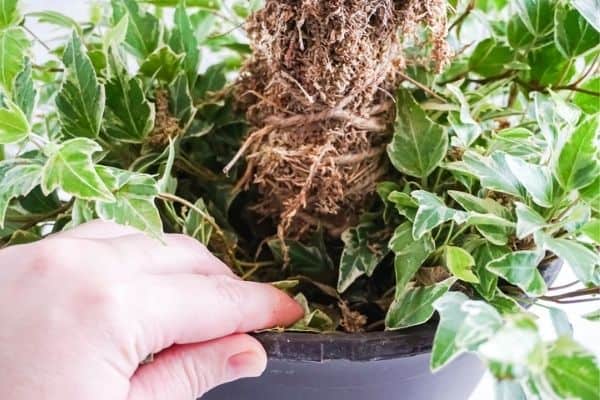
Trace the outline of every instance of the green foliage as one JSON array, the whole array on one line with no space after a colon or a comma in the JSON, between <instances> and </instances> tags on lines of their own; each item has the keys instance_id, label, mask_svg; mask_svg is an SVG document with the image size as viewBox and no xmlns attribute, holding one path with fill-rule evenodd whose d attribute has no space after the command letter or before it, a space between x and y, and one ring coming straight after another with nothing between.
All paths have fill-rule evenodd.
<instances>
[{"instance_id":1,"label":"green foliage","mask_svg":"<svg viewBox=\"0 0 600 400\"><path fill-rule=\"evenodd\" d=\"M52 10L21 15L16 0L0 0L0 246L36 241L48 234L98 218L133 226L159 239L163 231L184 233L199 240L245 278L275 282L296 295L307 315L290 330L317 332L339 330L349 310L371 325L397 330L428 322L437 310L440 316L432 356L432 368L436 371L464 352L478 353L497 380L496 392L498 399L559 398L590 399L598 392L598 360L574 341L567 315L553 308L551 314L559 338L543 341L534 317L520 305L538 301L546 305L556 300L539 268L554 258L564 261L591 294L600 286L600 160L599 156L600 80L595 75L600 55L598 16L600 12L597 0L453 0L448 41L456 54L440 74L419 62L429 59L430 44L405 43L408 79L396 91L395 120L387 138L390 167L385 182L378 182L378 197L336 232L324 219L322 228L297 240L278 238L272 221L255 218L256 193L238 186L244 166L225 176L221 171L238 151L247 133L246 122L235 105L234 78L251 51L238 29L248 14L261 7L262 1L234 1L226 7L216 0L111 0L105 15L97 8L91 21L81 24ZM24 28L30 19L54 25L62 34L51 46L51 61L41 64L31 56L32 39ZM206 50L216 62L204 68L200 62ZM164 15L174 15L173 21L162 21ZM586 316L597 321L598 312Z\"/></svg>"}]
</instances>

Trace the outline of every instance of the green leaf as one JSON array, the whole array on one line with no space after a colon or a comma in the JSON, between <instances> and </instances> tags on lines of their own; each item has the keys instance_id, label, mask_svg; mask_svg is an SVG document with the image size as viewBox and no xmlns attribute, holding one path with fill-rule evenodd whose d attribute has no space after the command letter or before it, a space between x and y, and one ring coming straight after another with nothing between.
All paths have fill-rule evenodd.
<instances>
[{"instance_id":1,"label":"green leaf","mask_svg":"<svg viewBox=\"0 0 600 400\"><path fill-rule=\"evenodd\" d=\"M546 293L547 288L544 279L538 270L538 266L541 260L539 252L533 251L517 251L503 256L487 264L486 269L520 288L527 294L534 297L538 297Z\"/></svg>"},{"instance_id":2,"label":"green leaf","mask_svg":"<svg viewBox=\"0 0 600 400\"><path fill-rule=\"evenodd\" d=\"M463 281L473 283L480 283L479 279L473 272L473 268L476 264L474 259L469 252L461 248L453 246L445 246L445 265L452 274Z\"/></svg>"},{"instance_id":3,"label":"green leaf","mask_svg":"<svg viewBox=\"0 0 600 400\"><path fill-rule=\"evenodd\" d=\"M110 201L97 201L95 209L97 213L102 219L115 222L119 224L136 228L158 238L162 237L162 222L157 208L155 204L155 199L158 194L157 184L153 177L144 174L134 173L109 167L99 166L95 169L113 194L115 199Z\"/></svg>"},{"instance_id":4,"label":"green leaf","mask_svg":"<svg viewBox=\"0 0 600 400\"><path fill-rule=\"evenodd\" d=\"M26 116L20 108L14 103L8 99L4 99L5 107L0 107L0 145L20 142L26 139L30 133L30 127Z\"/></svg>"},{"instance_id":5,"label":"green leaf","mask_svg":"<svg viewBox=\"0 0 600 400\"><path fill-rule=\"evenodd\" d=\"M414 222L419 206L417 202L409 195L405 193L398 191L394 191L388 196L388 200L395 204L397 210L399 214Z\"/></svg>"},{"instance_id":6,"label":"green leaf","mask_svg":"<svg viewBox=\"0 0 600 400\"><path fill-rule=\"evenodd\" d=\"M184 233L189 236L194 237L206 246L208 245L212 236L214 220L210 215L203 199L198 199L194 206L203 211L203 215L193 209L188 211L183 225Z\"/></svg>"},{"instance_id":7,"label":"green leaf","mask_svg":"<svg viewBox=\"0 0 600 400\"><path fill-rule=\"evenodd\" d=\"M503 218L510 218L510 213L508 209L492 199L474 196L468 193L450 190L448 193L464 210L484 214L490 213Z\"/></svg>"},{"instance_id":8,"label":"green leaf","mask_svg":"<svg viewBox=\"0 0 600 400\"><path fill-rule=\"evenodd\" d=\"M573 337L573 328L565 311L557 308L551 307L549 310L549 312L554 328L558 336L562 336Z\"/></svg>"},{"instance_id":9,"label":"green leaf","mask_svg":"<svg viewBox=\"0 0 600 400\"><path fill-rule=\"evenodd\" d=\"M566 191L583 188L591 184L600 173L600 164L598 160L598 152L597 143L599 131L599 118L593 115L580 124L561 150L556 168L555 173L560 184Z\"/></svg>"},{"instance_id":10,"label":"green leaf","mask_svg":"<svg viewBox=\"0 0 600 400\"><path fill-rule=\"evenodd\" d=\"M126 14L129 19L125 41L130 52L141 59L145 59L157 49L162 35L162 28L159 21L153 14L143 11L138 4L136 0L111 0L113 15L113 23L120 21Z\"/></svg>"},{"instance_id":11,"label":"green leaf","mask_svg":"<svg viewBox=\"0 0 600 400\"><path fill-rule=\"evenodd\" d=\"M479 125L474 119L471 114L470 106L464 95L457 86L450 84L446 85L446 87L454 96L460 104L460 113L451 112L448 119L456 135L458 140L455 144L465 148L470 146L480 136L483 131Z\"/></svg>"},{"instance_id":12,"label":"green leaf","mask_svg":"<svg viewBox=\"0 0 600 400\"><path fill-rule=\"evenodd\" d=\"M18 0L0 0L0 29L4 29L11 26L18 25L21 21L23 16L19 13L18 6Z\"/></svg>"},{"instance_id":13,"label":"green leaf","mask_svg":"<svg viewBox=\"0 0 600 400\"><path fill-rule=\"evenodd\" d=\"M395 253L395 264L394 262L396 281L396 291L397 297L405 290L409 282L435 248L435 244L430 235L424 235L420 240L415 240L412 235L412 227L410 223L406 222L397 227L389 243L389 248Z\"/></svg>"},{"instance_id":14,"label":"green leaf","mask_svg":"<svg viewBox=\"0 0 600 400\"><path fill-rule=\"evenodd\" d=\"M495 245L487 241L485 242L473 250L472 254L475 261L475 265L474 270L479 279L479 284L472 284L477 291L477 292L487 300L491 300L495 297L497 297L496 292L498 277L486 269L487 264L492 261L501 257L511 251L508 247Z\"/></svg>"},{"instance_id":15,"label":"green leaf","mask_svg":"<svg viewBox=\"0 0 600 400\"><path fill-rule=\"evenodd\" d=\"M37 95L37 90L35 89L32 77L32 67L31 63L28 59L24 68L16 77L14 84L14 91L13 98L15 102L23 112L29 122L31 122L32 117Z\"/></svg>"},{"instance_id":16,"label":"green leaf","mask_svg":"<svg viewBox=\"0 0 600 400\"><path fill-rule=\"evenodd\" d=\"M509 128L499 131L493 138L489 148L489 152L493 153L497 151L503 152L514 156L526 159L526 158L541 154L541 149L539 144L534 137L534 133L527 129L520 127Z\"/></svg>"},{"instance_id":17,"label":"green leaf","mask_svg":"<svg viewBox=\"0 0 600 400\"><path fill-rule=\"evenodd\" d=\"M0 190L0 230L5 227L4 221L9 204L11 200L20 196L25 196L31 192L35 187L39 185L41 177L42 165L36 162L29 160L24 160L16 161L12 160L10 161L0 162L0 186L3 190Z\"/></svg>"},{"instance_id":18,"label":"green leaf","mask_svg":"<svg viewBox=\"0 0 600 400\"><path fill-rule=\"evenodd\" d=\"M600 33L594 29L578 11L567 7L557 7L555 15L555 40L557 47L565 57L572 58L576 57L597 46L600 42ZM600 13L600 8L596 11Z\"/></svg>"},{"instance_id":19,"label":"green leaf","mask_svg":"<svg viewBox=\"0 0 600 400\"><path fill-rule=\"evenodd\" d=\"M318 309L311 310L307 299L301 292L293 298L295 301L300 304L304 311L304 317L286 330L288 331L305 332L311 332L318 333L332 331L335 329L335 325L330 317L323 311L317 308Z\"/></svg>"},{"instance_id":20,"label":"green leaf","mask_svg":"<svg viewBox=\"0 0 600 400\"><path fill-rule=\"evenodd\" d=\"M431 369L435 372L467 350L474 350L477 346L495 333L502 325L502 319L496 310L485 302L469 300L462 292L448 292L433 304L440 316L440 320L434 340L431 358Z\"/></svg>"},{"instance_id":21,"label":"green leaf","mask_svg":"<svg viewBox=\"0 0 600 400\"><path fill-rule=\"evenodd\" d=\"M45 10L47 11L31 12L26 14L27 17L33 17L37 19L39 23L47 23L62 27L71 30L75 30L80 37L84 35L83 30L80 25L75 20L68 16L59 12L54 11L50 10Z\"/></svg>"},{"instance_id":22,"label":"green leaf","mask_svg":"<svg viewBox=\"0 0 600 400\"><path fill-rule=\"evenodd\" d=\"M595 218L588 222L581 228L581 232L596 243L596 244L600 244L600 219Z\"/></svg>"},{"instance_id":23,"label":"green leaf","mask_svg":"<svg viewBox=\"0 0 600 400\"><path fill-rule=\"evenodd\" d=\"M472 151L467 151L463 157L463 161L449 164L448 168L453 169L470 174L478 178L483 186L488 189L512 195L521 198L523 194L523 189L519 181L510 170L506 158L507 154L500 152L496 152L487 158Z\"/></svg>"},{"instance_id":24,"label":"green leaf","mask_svg":"<svg viewBox=\"0 0 600 400\"><path fill-rule=\"evenodd\" d=\"M196 113L192 96L189 88L187 75L181 71L169 86L170 100L169 104L171 113L174 116L179 120L180 127L185 129L193 119Z\"/></svg>"},{"instance_id":25,"label":"green leaf","mask_svg":"<svg viewBox=\"0 0 600 400\"><path fill-rule=\"evenodd\" d=\"M600 321L600 309L584 314L582 317L588 320L593 321Z\"/></svg>"},{"instance_id":26,"label":"green leaf","mask_svg":"<svg viewBox=\"0 0 600 400\"><path fill-rule=\"evenodd\" d=\"M420 325L428 321L433 316L434 310L433 303L447 293L455 280L451 278L431 286L410 288L396 295L395 299L390 306L385 321L386 329L391 330L395 330L407 328L413 326Z\"/></svg>"},{"instance_id":27,"label":"green leaf","mask_svg":"<svg viewBox=\"0 0 600 400\"><path fill-rule=\"evenodd\" d=\"M116 24L108 29L105 34L102 43L104 53L109 54L109 52L117 49L126 39L127 29L128 31L129 20L128 16L123 16Z\"/></svg>"},{"instance_id":28,"label":"green leaf","mask_svg":"<svg viewBox=\"0 0 600 400\"><path fill-rule=\"evenodd\" d=\"M597 359L593 354L588 352L568 337L562 337L551 347L548 353L548 363L546 368L544 374L550 385L555 392L560 398L571 399L591 400L596 399L600 390L600 370Z\"/></svg>"},{"instance_id":29,"label":"green leaf","mask_svg":"<svg viewBox=\"0 0 600 400\"><path fill-rule=\"evenodd\" d=\"M66 141L56 148L48 148L49 157L43 169L42 176L42 191L47 195L58 188L69 194L84 200L115 201L114 197L96 171L92 158L93 154L102 150L98 144L88 138L76 138Z\"/></svg>"},{"instance_id":30,"label":"green leaf","mask_svg":"<svg viewBox=\"0 0 600 400\"><path fill-rule=\"evenodd\" d=\"M199 43L195 35L194 29L188 16L186 9L186 0L182 0L176 9L174 18L175 22L175 26L172 32L169 42L170 47L178 54L185 54L183 62L183 67L187 74L188 81L191 87L193 87L197 78L200 59Z\"/></svg>"},{"instance_id":31,"label":"green leaf","mask_svg":"<svg viewBox=\"0 0 600 400\"><path fill-rule=\"evenodd\" d=\"M598 10L600 9L600 5L597 0L571 0L570 2L588 22L593 26L595 30L600 32L600 22L598 18Z\"/></svg>"},{"instance_id":32,"label":"green leaf","mask_svg":"<svg viewBox=\"0 0 600 400\"><path fill-rule=\"evenodd\" d=\"M503 245L507 244L509 237L514 230L515 224L511 221L506 220L506 219L493 214L488 214L468 213L467 224L474 226L483 237L495 245Z\"/></svg>"},{"instance_id":33,"label":"green leaf","mask_svg":"<svg viewBox=\"0 0 600 400\"><path fill-rule=\"evenodd\" d=\"M447 207L441 199L435 195L431 193L423 191L415 191L411 193L412 197L416 199L419 205L419 208L415 217L413 229L413 235L415 239L419 239L436 227L448 221L453 220L460 225L467 220L467 213Z\"/></svg>"},{"instance_id":34,"label":"green leaf","mask_svg":"<svg viewBox=\"0 0 600 400\"><path fill-rule=\"evenodd\" d=\"M584 201L589 205L597 212L600 212L600 176L596 177L592 183L584 188L579 190L581 196Z\"/></svg>"},{"instance_id":35,"label":"green leaf","mask_svg":"<svg viewBox=\"0 0 600 400\"><path fill-rule=\"evenodd\" d=\"M488 38L478 43L469 60L469 66L472 71L484 77L493 77L501 75L504 72L508 70L507 65L511 63L515 57L514 51L509 47L498 42L492 38Z\"/></svg>"},{"instance_id":36,"label":"green leaf","mask_svg":"<svg viewBox=\"0 0 600 400\"><path fill-rule=\"evenodd\" d=\"M554 0L517 0L516 3L519 15L528 30L533 34L537 36L543 35L552 29L554 21Z\"/></svg>"},{"instance_id":37,"label":"green leaf","mask_svg":"<svg viewBox=\"0 0 600 400\"><path fill-rule=\"evenodd\" d=\"M395 168L408 175L421 178L426 178L438 166L445 156L448 146L448 137L445 129L428 118L426 114L416 102L410 93L406 91L399 91L397 97L397 115L395 125L395 131L392 141L388 147L388 155Z\"/></svg>"},{"instance_id":38,"label":"green leaf","mask_svg":"<svg viewBox=\"0 0 600 400\"><path fill-rule=\"evenodd\" d=\"M600 101L598 100L598 96L589 93L581 92L576 92L573 97L573 103L583 110L586 114L596 114L600 112ZM583 89L591 92L600 93L600 75L587 81L578 86Z\"/></svg>"},{"instance_id":39,"label":"green leaf","mask_svg":"<svg viewBox=\"0 0 600 400\"><path fill-rule=\"evenodd\" d=\"M23 68L24 60L31 44L22 28L18 27L13 27L2 30L0 28L0 87L8 94L12 93L15 78Z\"/></svg>"},{"instance_id":40,"label":"green leaf","mask_svg":"<svg viewBox=\"0 0 600 400\"><path fill-rule=\"evenodd\" d=\"M56 104L63 131L67 136L76 137L96 138L99 133L105 106L105 94L104 87L99 84L92 64L78 35L74 32L64 52L63 61L67 69L62 86L56 97Z\"/></svg>"},{"instance_id":41,"label":"green leaf","mask_svg":"<svg viewBox=\"0 0 600 400\"><path fill-rule=\"evenodd\" d=\"M147 77L158 79L168 83L172 81L178 73L181 65L183 61L184 55L175 53L168 46L162 46L146 57L140 68L139 72Z\"/></svg>"},{"instance_id":42,"label":"green leaf","mask_svg":"<svg viewBox=\"0 0 600 400\"><path fill-rule=\"evenodd\" d=\"M517 239L523 239L528 236L533 234L546 226L546 220L536 212L525 205L525 204L517 202L516 204L517 224Z\"/></svg>"},{"instance_id":43,"label":"green leaf","mask_svg":"<svg viewBox=\"0 0 600 400\"><path fill-rule=\"evenodd\" d=\"M106 82L106 104L105 125L106 133L113 138L126 142L137 143L142 143L154 127L155 115L155 110L154 105L147 100L145 96L141 81L134 77L128 78L125 71L119 68L111 79Z\"/></svg>"},{"instance_id":44,"label":"green leaf","mask_svg":"<svg viewBox=\"0 0 600 400\"><path fill-rule=\"evenodd\" d=\"M546 235L538 235L537 242L562 259L570 266L578 279L585 284L593 284L600 285L600 258L597 254L581 244L567 239L553 238Z\"/></svg>"},{"instance_id":45,"label":"green leaf","mask_svg":"<svg viewBox=\"0 0 600 400\"><path fill-rule=\"evenodd\" d=\"M327 253L317 246L312 246L306 245L298 241L290 240L286 240L285 244L287 247L289 261L289 267L291 271L291 275L304 275L321 282L329 280L329 276L333 277L334 269L333 264ZM284 253L281 241L276 238L267 242L268 245L276 260L282 263L284 262Z\"/></svg>"},{"instance_id":46,"label":"green leaf","mask_svg":"<svg viewBox=\"0 0 600 400\"><path fill-rule=\"evenodd\" d=\"M338 292L342 293L348 289L358 278L364 275L370 277L374 272L376 267L388 253L387 240L382 242L381 236L377 237L376 234L380 233L380 227L375 224L371 221L365 221L356 227L348 229L343 233L341 238L344 243L344 249L341 255L337 288Z\"/></svg>"},{"instance_id":47,"label":"green leaf","mask_svg":"<svg viewBox=\"0 0 600 400\"><path fill-rule=\"evenodd\" d=\"M553 177L551 171L546 167L529 163L517 157L506 155L505 159L512 173L523 187L527 190L534 202L540 206L548 208L554 205L555 190Z\"/></svg>"}]
</instances>

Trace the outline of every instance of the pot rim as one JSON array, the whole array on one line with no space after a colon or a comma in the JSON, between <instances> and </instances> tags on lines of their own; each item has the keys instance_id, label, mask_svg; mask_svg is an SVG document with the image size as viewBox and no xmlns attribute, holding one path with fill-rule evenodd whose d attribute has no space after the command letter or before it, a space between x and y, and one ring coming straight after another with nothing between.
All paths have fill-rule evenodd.
<instances>
[{"instance_id":1,"label":"pot rim","mask_svg":"<svg viewBox=\"0 0 600 400\"><path fill-rule=\"evenodd\" d=\"M295 332L267 332L257 333L253 335L264 347L270 360L301 362L322 362L340 360L355 362L363 362L378 361L409 357L431 352L437 326L437 320L433 319L426 323L418 326L395 331L382 331L362 333L329 332L325 333ZM550 285L554 282L563 265L562 259L553 258L545 261L540 267L540 271L546 283Z\"/></svg>"}]
</instances>

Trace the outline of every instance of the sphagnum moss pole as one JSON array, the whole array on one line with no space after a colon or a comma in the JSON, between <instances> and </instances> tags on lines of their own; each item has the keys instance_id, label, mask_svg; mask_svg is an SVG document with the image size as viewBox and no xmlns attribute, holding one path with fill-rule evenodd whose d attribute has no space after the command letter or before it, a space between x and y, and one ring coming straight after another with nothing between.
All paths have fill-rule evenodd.
<instances>
[{"instance_id":1,"label":"sphagnum moss pole","mask_svg":"<svg viewBox=\"0 0 600 400\"><path fill-rule=\"evenodd\" d=\"M300 237L324 224L332 235L337 236L355 223L378 184L389 171L384 149L390 138L395 111L393 94L400 81L399 74L405 67L399 34L408 35L419 23L426 22L432 30L434 46L434 62L438 67L446 61L446 11L444 2L439 0L411 1L382 0L320 1L268 0L264 8L253 15L246 26L253 52L251 57L243 66L237 92L237 99L253 129L242 149L226 170L243 154L248 161L247 172L237 185L244 187L253 184L259 189L260 197L254 209L263 216L277 218L280 238Z\"/></svg>"}]
</instances>

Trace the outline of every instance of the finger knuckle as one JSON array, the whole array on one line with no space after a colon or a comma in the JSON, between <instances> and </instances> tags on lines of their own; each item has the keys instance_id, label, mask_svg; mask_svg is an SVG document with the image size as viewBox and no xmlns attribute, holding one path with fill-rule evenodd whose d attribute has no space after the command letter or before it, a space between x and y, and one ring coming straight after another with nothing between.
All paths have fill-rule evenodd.
<instances>
[{"instance_id":1,"label":"finger knuckle","mask_svg":"<svg viewBox=\"0 0 600 400\"><path fill-rule=\"evenodd\" d=\"M31 272L37 275L44 275L63 271L71 265L75 255L81 250L81 244L75 240L59 238L48 238L37 243L33 246L32 251Z\"/></svg>"},{"instance_id":2,"label":"finger knuckle","mask_svg":"<svg viewBox=\"0 0 600 400\"><path fill-rule=\"evenodd\" d=\"M228 276L214 276L213 281L216 287L217 292L226 303L238 308L237 306L243 304L246 300L242 289L240 286L240 282Z\"/></svg>"},{"instance_id":3,"label":"finger knuckle","mask_svg":"<svg viewBox=\"0 0 600 400\"><path fill-rule=\"evenodd\" d=\"M217 384L215 375L208 368L202 368L200 364L191 356L184 356L182 360L182 367L185 378L190 385L190 389L194 396L202 396Z\"/></svg>"}]
</instances>

